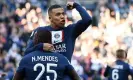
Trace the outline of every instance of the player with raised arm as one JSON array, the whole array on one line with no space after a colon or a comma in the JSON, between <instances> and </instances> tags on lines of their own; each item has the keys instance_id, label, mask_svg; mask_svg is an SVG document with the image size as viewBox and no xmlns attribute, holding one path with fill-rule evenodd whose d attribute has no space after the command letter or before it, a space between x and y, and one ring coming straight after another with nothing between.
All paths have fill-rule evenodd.
<instances>
[{"instance_id":1,"label":"player with raised arm","mask_svg":"<svg viewBox=\"0 0 133 80\"><path fill-rule=\"evenodd\" d=\"M73 52L76 38L84 31L89 27L92 21L90 16L88 14L84 8L82 8L82 6L77 3L73 2L68 2L67 7L70 11L71 10L74 8L76 8L76 9L79 13L80 14L82 19L80 20L76 23L66 26L68 27L63 26L65 25L65 13L64 9L60 5L56 5L56 4L51 6L48 10L49 19L51 23L51 25L43 27L39 27L32 32L30 39L28 43L28 46L25 52L25 55L30 52L36 49L38 50L42 50L45 49L43 50L47 49L46 50L50 48L53 48L53 44L55 49L55 51L60 53L64 55L70 62L71 60L71 59ZM35 45L33 44L33 40L32 40L34 35L36 31L41 30L39 29L43 30L47 30L52 31L52 44L45 43L41 43L37 45Z\"/></svg>"},{"instance_id":2,"label":"player with raised arm","mask_svg":"<svg viewBox=\"0 0 133 80\"><path fill-rule=\"evenodd\" d=\"M51 52L51 50L40 51L38 50L34 50L34 51L30 53L23 57L23 59L21 60L18 68L13 79L14 80L63 80L64 75L66 74L70 76L72 80L80 80L80 78L74 69L71 65L70 63L62 54L56 53ZM35 37L33 43L34 41L35 45L41 43L41 42L44 43L51 43L51 33L49 31L45 30L39 30L35 33Z\"/></svg>"},{"instance_id":3,"label":"player with raised arm","mask_svg":"<svg viewBox=\"0 0 133 80\"><path fill-rule=\"evenodd\" d=\"M128 77L129 75L133 76L133 67L129 65L129 64L125 62L126 56L127 55L126 51L122 50L123 49L118 49L116 52L116 56L117 60L113 63L110 65L108 65L105 71L104 76L109 78L107 79L110 80L129 80Z\"/></svg>"}]
</instances>

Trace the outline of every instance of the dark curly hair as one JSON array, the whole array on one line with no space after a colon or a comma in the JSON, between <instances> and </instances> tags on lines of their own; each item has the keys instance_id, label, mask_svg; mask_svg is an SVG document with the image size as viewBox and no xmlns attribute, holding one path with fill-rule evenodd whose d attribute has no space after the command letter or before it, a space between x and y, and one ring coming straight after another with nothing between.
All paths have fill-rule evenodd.
<instances>
[{"instance_id":1,"label":"dark curly hair","mask_svg":"<svg viewBox=\"0 0 133 80\"><path fill-rule=\"evenodd\" d=\"M34 44L45 43L51 43L51 32L47 30L39 30L35 32L34 41L33 40Z\"/></svg>"}]
</instances>

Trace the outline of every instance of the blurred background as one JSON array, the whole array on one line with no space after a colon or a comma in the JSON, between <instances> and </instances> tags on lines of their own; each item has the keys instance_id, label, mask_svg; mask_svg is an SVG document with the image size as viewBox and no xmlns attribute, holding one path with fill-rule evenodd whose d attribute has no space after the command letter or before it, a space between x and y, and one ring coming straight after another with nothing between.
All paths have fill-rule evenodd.
<instances>
[{"instance_id":1,"label":"blurred background","mask_svg":"<svg viewBox=\"0 0 133 80\"><path fill-rule=\"evenodd\" d=\"M123 49L127 51L127 62L133 66L133 0L0 0L0 80L12 80L12 78L17 67L19 62L23 56L27 43L27 42L32 31L33 30L38 27L42 27L50 24L47 13L47 9L50 5L55 4L59 4L65 8L66 6L67 1L74 1L82 5L90 15L92 18L92 25L84 32L78 37L76 41L75 48L72 60L71 62L75 69L82 78L84 80L107 80L107 79L103 77L103 75L106 65L116 60L115 55L115 51L118 49ZM74 9L71 11L66 10L66 26L70 24L74 23L81 19L81 18L78 12Z\"/></svg>"}]
</instances>

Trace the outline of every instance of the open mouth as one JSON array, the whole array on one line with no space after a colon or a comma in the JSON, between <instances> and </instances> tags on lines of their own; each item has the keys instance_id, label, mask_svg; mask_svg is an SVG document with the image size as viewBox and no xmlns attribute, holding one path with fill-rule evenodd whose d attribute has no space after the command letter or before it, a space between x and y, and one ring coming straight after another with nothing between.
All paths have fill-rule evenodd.
<instances>
[{"instance_id":1,"label":"open mouth","mask_svg":"<svg viewBox=\"0 0 133 80\"><path fill-rule=\"evenodd\" d=\"M65 20L60 21L64 23L65 23Z\"/></svg>"}]
</instances>

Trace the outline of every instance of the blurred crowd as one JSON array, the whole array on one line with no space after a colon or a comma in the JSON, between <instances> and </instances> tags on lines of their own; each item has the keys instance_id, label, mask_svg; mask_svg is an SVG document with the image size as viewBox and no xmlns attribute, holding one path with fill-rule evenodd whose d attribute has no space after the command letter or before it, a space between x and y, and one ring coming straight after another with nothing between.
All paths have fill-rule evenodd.
<instances>
[{"instance_id":1,"label":"blurred crowd","mask_svg":"<svg viewBox=\"0 0 133 80\"><path fill-rule=\"evenodd\" d=\"M133 0L76 0L76 2L77 2L83 6L90 15L92 18L92 25L84 32L78 37L76 41L74 53L71 63L80 76L85 80L107 80L107 79L103 77L103 75L106 65L116 60L115 55L115 51L118 49L123 49L127 51L127 59L126 61L133 66L133 12ZM38 27L42 27L50 24L47 13L47 8L51 5L56 3L60 3L65 9L66 0L62 1L58 0L0 0L0 80L12 80L13 75L19 62L23 56L27 43L27 42L32 31L33 30ZM78 12L75 9L71 11L66 10L66 25L68 25L76 22L81 19L81 18Z\"/></svg>"}]
</instances>

